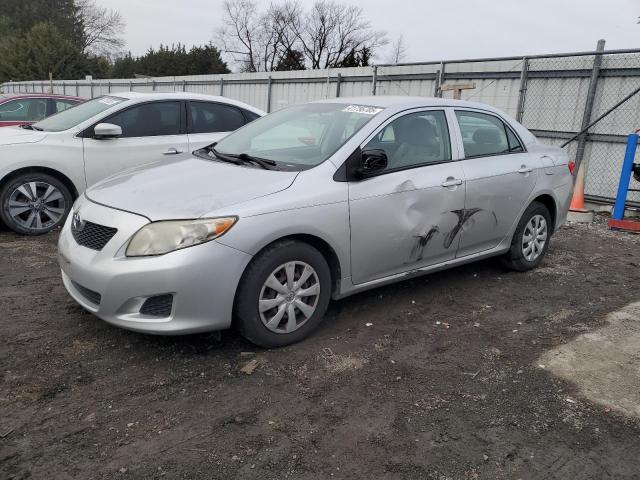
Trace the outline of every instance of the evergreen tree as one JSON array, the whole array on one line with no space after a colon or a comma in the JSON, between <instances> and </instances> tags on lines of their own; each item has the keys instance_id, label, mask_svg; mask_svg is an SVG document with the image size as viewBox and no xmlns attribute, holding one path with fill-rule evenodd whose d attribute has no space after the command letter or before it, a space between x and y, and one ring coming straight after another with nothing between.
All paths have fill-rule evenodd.
<instances>
[{"instance_id":1,"label":"evergreen tree","mask_svg":"<svg viewBox=\"0 0 640 480\"><path fill-rule=\"evenodd\" d=\"M49 78L49 72L56 78L80 78L86 70L86 57L81 54L80 50L50 22L35 24L23 38L15 37L5 42L0 48L0 80L8 79L16 81L23 80L44 80Z\"/></svg>"},{"instance_id":2,"label":"evergreen tree","mask_svg":"<svg viewBox=\"0 0 640 480\"><path fill-rule=\"evenodd\" d=\"M297 50L288 50L282 57L274 69L276 71L286 71L301 70L305 70L305 62L303 53Z\"/></svg>"}]
</instances>

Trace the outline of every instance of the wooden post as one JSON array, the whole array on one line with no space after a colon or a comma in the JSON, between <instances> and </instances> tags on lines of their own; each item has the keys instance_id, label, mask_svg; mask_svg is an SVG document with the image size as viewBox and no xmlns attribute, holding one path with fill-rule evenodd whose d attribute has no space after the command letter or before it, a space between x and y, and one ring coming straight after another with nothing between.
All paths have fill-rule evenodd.
<instances>
[{"instance_id":1,"label":"wooden post","mask_svg":"<svg viewBox=\"0 0 640 480\"><path fill-rule=\"evenodd\" d=\"M440 91L453 91L453 99L460 100L462 91L465 90L475 89L476 87L475 83L462 83L458 84L445 84L440 87Z\"/></svg>"}]
</instances>

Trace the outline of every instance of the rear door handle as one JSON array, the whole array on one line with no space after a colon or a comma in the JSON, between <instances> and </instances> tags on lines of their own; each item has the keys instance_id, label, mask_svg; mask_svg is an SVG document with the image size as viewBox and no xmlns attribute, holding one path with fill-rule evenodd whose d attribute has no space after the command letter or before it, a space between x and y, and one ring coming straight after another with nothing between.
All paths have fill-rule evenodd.
<instances>
[{"instance_id":1,"label":"rear door handle","mask_svg":"<svg viewBox=\"0 0 640 480\"><path fill-rule=\"evenodd\" d=\"M184 153L176 148L172 147L173 148L169 148L166 152L162 153L165 155L176 155L182 153Z\"/></svg>"},{"instance_id":2,"label":"rear door handle","mask_svg":"<svg viewBox=\"0 0 640 480\"><path fill-rule=\"evenodd\" d=\"M529 173L533 170L531 167L527 167L526 165L522 165L518 171L518 173L520 173L524 174Z\"/></svg>"},{"instance_id":3,"label":"rear door handle","mask_svg":"<svg viewBox=\"0 0 640 480\"><path fill-rule=\"evenodd\" d=\"M458 186L462 184L463 180L461 179L457 179L452 177L448 177L445 181L441 183L442 188L443 187L449 187Z\"/></svg>"}]
</instances>

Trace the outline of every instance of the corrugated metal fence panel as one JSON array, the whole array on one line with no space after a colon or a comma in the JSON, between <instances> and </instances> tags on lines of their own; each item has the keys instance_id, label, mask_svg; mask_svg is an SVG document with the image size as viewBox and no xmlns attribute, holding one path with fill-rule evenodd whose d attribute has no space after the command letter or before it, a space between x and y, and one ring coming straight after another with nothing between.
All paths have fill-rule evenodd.
<instances>
[{"instance_id":1,"label":"corrugated metal fence panel","mask_svg":"<svg viewBox=\"0 0 640 480\"><path fill-rule=\"evenodd\" d=\"M502 110L514 117L516 116L519 95L520 81L511 79L495 79L491 80L485 79L470 79L469 81L475 83L476 88L472 90L463 90L461 97L464 100L486 103ZM448 98L452 96L452 91L444 92Z\"/></svg>"}]
</instances>

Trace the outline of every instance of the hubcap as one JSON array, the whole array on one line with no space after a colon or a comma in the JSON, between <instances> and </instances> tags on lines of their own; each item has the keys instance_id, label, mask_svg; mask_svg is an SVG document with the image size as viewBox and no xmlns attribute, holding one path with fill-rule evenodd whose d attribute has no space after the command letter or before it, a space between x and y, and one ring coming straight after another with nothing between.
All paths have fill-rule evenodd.
<instances>
[{"instance_id":1,"label":"hubcap","mask_svg":"<svg viewBox=\"0 0 640 480\"><path fill-rule=\"evenodd\" d=\"M547 240L548 233L546 219L541 215L534 215L527 224L524 230L522 240L522 251L523 255L527 261L535 261L542 253Z\"/></svg>"},{"instance_id":2,"label":"hubcap","mask_svg":"<svg viewBox=\"0 0 640 480\"><path fill-rule=\"evenodd\" d=\"M60 190L53 186L45 182L39 181L31 181L23 184L17 187L9 196L8 211L10 217L19 225L24 228L31 230L40 230L49 228L59 223L65 213L66 207L66 202L64 196Z\"/></svg>"},{"instance_id":3,"label":"hubcap","mask_svg":"<svg viewBox=\"0 0 640 480\"><path fill-rule=\"evenodd\" d=\"M320 283L316 272L308 263L297 261L292 261L279 266L268 276L261 290L258 305L261 321L270 331L281 334L294 332L305 324L316 310L320 292Z\"/></svg>"}]
</instances>

